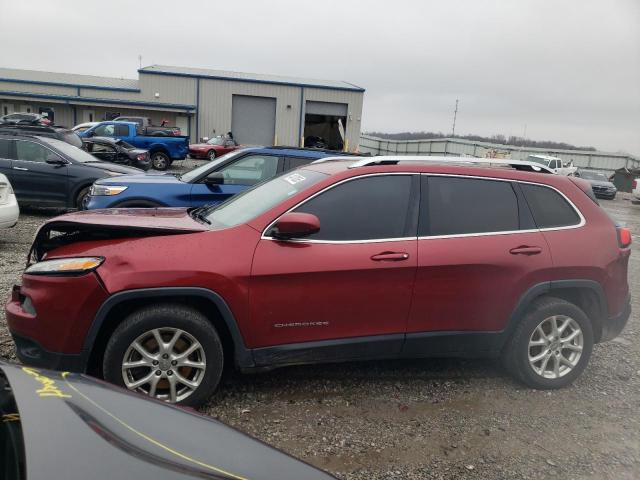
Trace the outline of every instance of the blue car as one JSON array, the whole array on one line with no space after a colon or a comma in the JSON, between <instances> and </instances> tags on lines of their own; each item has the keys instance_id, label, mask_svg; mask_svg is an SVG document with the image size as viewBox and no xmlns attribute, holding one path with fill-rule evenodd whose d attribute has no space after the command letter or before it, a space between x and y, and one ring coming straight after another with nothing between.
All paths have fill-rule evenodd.
<instances>
[{"instance_id":1,"label":"blue car","mask_svg":"<svg viewBox=\"0 0 640 480\"><path fill-rule=\"evenodd\" d=\"M236 150L181 175L169 173L142 173L138 175L126 175L98 180L92 187L85 203L85 208L92 209L119 207L194 207L207 204L214 205L258 183L269 179L281 173L329 156L346 155L342 152L286 147L255 147Z\"/></svg>"}]
</instances>

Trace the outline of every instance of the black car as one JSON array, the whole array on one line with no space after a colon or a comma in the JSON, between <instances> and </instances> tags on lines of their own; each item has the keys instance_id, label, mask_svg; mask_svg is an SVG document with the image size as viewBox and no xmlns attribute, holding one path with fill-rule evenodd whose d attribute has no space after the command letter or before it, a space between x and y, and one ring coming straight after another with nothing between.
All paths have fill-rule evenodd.
<instances>
[{"instance_id":1,"label":"black car","mask_svg":"<svg viewBox=\"0 0 640 480\"><path fill-rule=\"evenodd\" d=\"M82 139L83 144L82 148L97 158L104 161L132 166L147 171L151 166L150 157L148 151L143 149L139 149L120 139L108 137L91 137Z\"/></svg>"},{"instance_id":2,"label":"black car","mask_svg":"<svg viewBox=\"0 0 640 480\"><path fill-rule=\"evenodd\" d=\"M60 373L0 363L0 478L10 480L86 480L118 479L155 480L207 479L224 480L329 480L333 477L215 420L201 416L190 410L174 407L78 374Z\"/></svg>"},{"instance_id":3,"label":"black car","mask_svg":"<svg viewBox=\"0 0 640 480\"><path fill-rule=\"evenodd\" d=\"M591 184L594 195L598 198L608 199L613 200L617 193L617 189L615 186L603 173L580 169L574 175L587 181Z\"/></svg>"},{"instance_id":4,"label":"black car","mask_svg":"<svg viewBox=\"0 0 640 480\"><path fill-rule=\"evenodd\" d=\"M81 208L92 184L97 179L124 174L140 174L141 170L126 166L101 161L81 149L56 139L15 134L9 135L0 133L0 173L6 175L12 185L19 203L22 206L36 206L66 208Z\"/></svg>"},{"instance_id":5,"label":"black car","mask_svg":"<svg viewBox=\"0 0 640 480\"><path fill-rule=\"evenodd\" d=\"M35 135L43 137L58 139L79 148L82 148L82 139L73 131L64 127L58 126L48 126L29 123L18 123L14 124L0 124L0 133L3 134L28 135Z\"/></svg>"}]
</instances>

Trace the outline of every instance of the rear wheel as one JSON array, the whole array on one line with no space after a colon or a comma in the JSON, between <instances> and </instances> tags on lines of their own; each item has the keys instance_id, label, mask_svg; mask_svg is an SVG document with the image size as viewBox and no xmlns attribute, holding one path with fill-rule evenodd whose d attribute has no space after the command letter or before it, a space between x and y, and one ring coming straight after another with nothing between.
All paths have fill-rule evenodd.
<instances>
[{"instance_id":1,"label":"rear wheel","mask_svg":"<svg viewBox=\"0 0 640 480\"><path fill-rule=\"evenodd\" d=\"M129 315L116 329L107 343L103 361L104 378L108 381L140 393L171 403L192 406L197 406L205 402L217 388L223 369L224 358L222 345L215 329L199 311L180 305L167 304L144 308Z\"/></svg>"},{"instance_id":2,"label":"rear wheel","mask_svg":"<svg viewBox=\"0 0 640 480\"><path fill-rule=\"evenodd\" d=\"M507 344L503 358L506 368L518 379L530 387L540 389L555 389L564 387L570 384L582 373L589 361L593 346L593 330L590 320L580 308L573 304L559 298L545 297L535 301Z\"/></svg>"},{"instance_id":3,"label":"rear wheel","mask_svg":"<svg viewBox=\"0 0 640 480\"><path fill-rule=\"evenodd\" d=\"M216 153L213 149L209 151L207 155L208 160L211 161L215 159L216 157Z\"/></svg>"},{"instance_id":4,"label":"rear wheel","mask_svg":"<svg viewBox=\"0 0 640 480\"><path fill-rule=\"evenodd\" d=\"M165 153L161 152L154 152L151 156L151 161L153 168L161 171L166 170L169 166L171 162L169 157Z\"/></svg>"}]
</instances>

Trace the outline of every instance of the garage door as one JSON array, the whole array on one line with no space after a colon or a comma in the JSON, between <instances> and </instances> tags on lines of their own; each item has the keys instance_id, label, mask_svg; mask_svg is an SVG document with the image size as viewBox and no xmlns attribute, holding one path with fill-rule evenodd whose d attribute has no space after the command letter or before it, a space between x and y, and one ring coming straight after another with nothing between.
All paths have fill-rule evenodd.
<instances>
[{"instance_id":1,"label":"garage door","mask_svg":"<svg viewBox=\"0 0 640 480\"><path fill-rule=\"evenodd\" d=\"M326 102L312 101L306 101L306 109L305 113L308 114L324 115L328 116L347 117L347 104Z\"/></svg>"},{"instance_id":2,"label":"garage door","mask_svg":"<svg viewBox=\"0 0 640 480\"><path fill-rule=\"evenodd\" d=\"M268 97L247 96L241 95L233 95L232 104L232 132L236 141L241 144L246 145L263 145L268 146L273 145L275 134L276 106L276 99Z\"/></svg>"}]
</instances>

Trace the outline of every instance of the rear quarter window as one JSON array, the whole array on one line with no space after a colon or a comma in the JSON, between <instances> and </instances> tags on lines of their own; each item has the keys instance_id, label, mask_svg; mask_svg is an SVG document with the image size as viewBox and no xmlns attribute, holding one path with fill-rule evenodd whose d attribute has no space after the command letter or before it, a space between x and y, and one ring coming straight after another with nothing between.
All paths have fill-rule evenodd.
<instances>
[{"instance_id":1,"label":"rear quarter window","mask_svg":"<svg viewBox=\"0 0 640 480\"><path fill-rule=\"evenodd\" d=\"M554 228L578 225L581 221L580 217L576 211L562 195L552 188L544 186L529 184L521 184L521 186L538 228Z\"/></svg>"}]
</instances>

